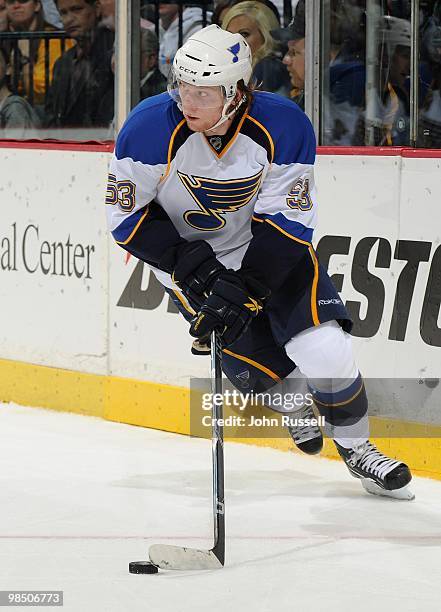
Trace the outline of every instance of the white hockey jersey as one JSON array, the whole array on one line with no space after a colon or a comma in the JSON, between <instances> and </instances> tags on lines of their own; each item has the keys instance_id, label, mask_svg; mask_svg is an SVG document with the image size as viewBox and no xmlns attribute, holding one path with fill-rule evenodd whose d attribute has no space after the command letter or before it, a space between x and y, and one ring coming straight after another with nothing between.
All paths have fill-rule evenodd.
<instances>
[{"instance_id":1,"label":"white hockey jersey","mask_svg":"<svg viewBox=\"0 0 441 612\"><path fill-rule=\"evenodd\" d=\"M174 101L166 93L144 100L131 112L118 137L110 171L106 203L110 229L117 243L151 265L162 284L175 289L169 275L156 269L161 253L174 238L162 234L165 223L154 225L158 210L162 211L176 235L188 241L205 240L211 245L218 259L228 268L238 269L244 266L269 287L274 294L283 289L296 268L304 278L297 286L296 293L310 292L307 302L310 315L303 327L320 323L318 308L319 265L311 241L316 222L317 208L313 169L316 145L313 129L306 115L291 101L272 93L255 92L252 103L235 122L226 136L207 138L204 134L191 131ZM334 296L329 279L325 293Z\"/></svg>"},{"instance_id":2,"label":"white hockey jersey","mask_svg":"<svg viewBox=\"0 0 441 612\"><path fill-rule=\"evenodd\" d=\"M148 215L148 204L154 199L165 210L180 235L189 241L203 239L209 242L219 259L227 266L237 269L252 236L251 223L254 214L255 219L267 218L283 230L304 241L310 242L316 219L316 210L313 168L315 153L315 139L309 120L295 104L274 94L256 93L254 103L242 117L229 141L220 153L216 150L217 141L202 134L190 132L178 107L167 94L144 100L129 116L119 135L111 164L107 208L111 232L120 245L127 245L142 217ZM162 274L160 280L168 282Z\"/></svg>"}]
</instances>

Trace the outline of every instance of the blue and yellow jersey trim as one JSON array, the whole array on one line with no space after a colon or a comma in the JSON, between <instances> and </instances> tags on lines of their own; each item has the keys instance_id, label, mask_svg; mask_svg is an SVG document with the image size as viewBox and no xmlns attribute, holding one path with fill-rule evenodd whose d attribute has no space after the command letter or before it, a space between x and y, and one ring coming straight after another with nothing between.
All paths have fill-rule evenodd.
<instances>
[{"instance_id":1,"label":"blue and yellow jersey trim","mask_svg":"<svg viewBox=\"0 0 441 612\"><path fill-rule=\"evenodd\" d=\"M311 315L314 327L321 323L319 318L317 304L317 292L319 277L319 263L315 251L311 242L313 230L304 226L297 222L286 219L282 213L278 213L275 215L266 215L255 212L252 217L253 221L259 223L266 223L289 239L306 247L312 262L314 269L313 282L312 280L310 303L311 311Z\"/></svg>"},{"instance_id":2,"label":"blue and yellow jersey trim","mask_svg":"<svg viewBox=\"0 0 441 612\"><path fill-rule=\"evenodd\" d=\"M112 235L118 245L125 246L130 242L147 216L148 214L148 207L144 207L128 217L116 228L112 231Z\"/></svg>"},{"instance_id":3,"label":"blue and yellow jersey trim","mask_svg":"<svg viewBox=\"0 0 441 612\"><path fill-rule=\"evenodd\" d=\"M141 101L130 113L118 136L115 148L115 155L117 159L129 158L136 162L140 162L146 165L154 166L162 164L168 164L170 160L170 152L176 139L177 134L185 121L175 102L171 99L167 92Z\"/></svg>"},{"instance_id":4,"label":"blue and yellow jersey trim","mask_svg":"<svg viewBox=\"0 0 441 612\"><path fill-rule=\"evenodd\" d=\"M256 91L253 95L253 101L248 113L248 123L253 123L265 136L269 144L266 148L270 162L280 165L301 164L313 164L315 159L316 145L314 130L307 116L293 101L273 93ZM263 142L261 135L259 142Z\"/></svg>"},{"instance_id":5,"label":"blue and yellow jersey trim","mask_svg":"<svg viewBox=\"0 0 441 612\"><path fill-rule=\"evenodd\" d=\"M264 373L274 380L278 382L281 380L280 377L271 370L265 366L250 358L236 353L228 349L224 348L222 352L248 364L263 372Z\"/></svg>"}]
</instances>

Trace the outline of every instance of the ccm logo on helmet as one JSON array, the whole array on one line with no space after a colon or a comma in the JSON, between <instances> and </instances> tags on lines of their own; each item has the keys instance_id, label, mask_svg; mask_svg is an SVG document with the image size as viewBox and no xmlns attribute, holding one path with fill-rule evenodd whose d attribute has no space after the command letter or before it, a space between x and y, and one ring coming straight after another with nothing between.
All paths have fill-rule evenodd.
<instances>
[{"instance_id":1,"label":"ccm logo on helmet","mask_svg":"<svg viewBox=\"0 0 441 612\"><path fill-rule=\"evenodd\" d=\"M183 72L195 75L197 74L197 71L195 71L191 69L185 67L181 65L179 66L179 70L183 71Z\"/></svg>"}]
</instances>

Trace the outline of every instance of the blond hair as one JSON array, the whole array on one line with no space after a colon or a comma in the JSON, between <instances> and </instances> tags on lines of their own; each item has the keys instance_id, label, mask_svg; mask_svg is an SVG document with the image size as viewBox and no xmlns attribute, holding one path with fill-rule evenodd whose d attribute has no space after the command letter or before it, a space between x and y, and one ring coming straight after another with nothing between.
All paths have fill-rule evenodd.
<instances>
[{"instance_id":1,"label":"blond hair","mask_svg":"<svg viewBox=\"0 0 441 612\"><path fill-rule=\"evenodd\" d=\"M262 45L253 56L252 61L253 69L260 60L273 53L277 49L278 44L271 35L271 30L279 29L280 25L273 11L260 1L246 0L232 6L225 15L222 21L222 28L227 30L230 23L235 17L242 16L246 16L254 20L264 40Z\"/></svg>"}]
</instances>

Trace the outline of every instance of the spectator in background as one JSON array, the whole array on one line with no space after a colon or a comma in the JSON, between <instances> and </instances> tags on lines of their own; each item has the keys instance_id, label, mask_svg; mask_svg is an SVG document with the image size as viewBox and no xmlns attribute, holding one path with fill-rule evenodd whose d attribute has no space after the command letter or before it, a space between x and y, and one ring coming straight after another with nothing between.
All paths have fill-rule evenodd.
<instances>
[{"instance_id":1,"label":"spectator in background","mask_svg":"<svg viewBox=\"0 0 441 612\"><path fill-rule=\"evenodd\" d=\"M46 21L50 24L54 26L58 30L62 30L63 26L57 9L54 0L41 0Z\"/></svg>"},{"instance_id":2,"label":"spectator in background","mask_svg":"<svg viewBox=\"0 0 441 612\"><path fill-rule=\"evenodd\" d=\"M282 95L287 95L289 90L289 80L286 70L277 54L279 45L271 35L271 31L277 28L279 24L274 14L264 3L253 0L245 0L231 7L224 16L222 23L222 28L233 33L239 33L247 40L252 52L253 77L256 82L258 89L278 93Z\"/></svg>"},{"instance_id":3,"label":"spectator in background","mask_svg":"<svg viewBox=\"0 0 441 612\"><path fill-rule=\"evenodd\" d=\"M49 127L91 127L108 126L113 117L114 99L114 80L110 65L114 37L114 33L106 28L98 28L99 9L95 0L58 0L57 4L65 30L78 43L61 56L55 64L53 81L49 93L46 109Z\"/></svg>"},{"instance_id":4,"label":"spectator in background","mask_svg":"<svg viewBox=\"0 0 441 612\"><path fill-rule=\"evenodd\" d=\"M33 109L25 99L17 95L12 94L8 82L9 58L6 50L0 47L0 138L12 138L17 139L30 138L34 138L38 136L36 129L41 126L37 115Z\"/></svg>"},{"instance_id":5,"label":"spectator in background","mask_svg":"<svg viewBox=\"0 0 441 612\"><path fill-rule=\"evenodd\" d=\"M140 99L148 98L166 91L167 87L167 80L158 68L158 62L159 42L155 33L149 30L141 30L140 40L141 52L141 84Z\"/></svg>"},{"instance_id":6,"label":"spectator in background","mask_svg":"<svg viewBox=\"0 0 441 612\"><path fill-rule=\"evenodd\" d=\"M362 126L364 121L363 109L366 105L366 98L365 23L365 13L354 0L350 2L346 0L331 0L330 9L330 43L328 73L329 90L323 93L325 100L323 115L324 129L324 144L337 145L354 145L357 126ZM375 60L382 58L380 53Z\"/></svg>"},{"instance_id":7,"label":"spectator in background","mask_svg":"<svg viewBox=\"0 0 441 612\"><path fill-rule=\"evenodd\" d=\"M160 4L159 6L160 25L159 38L160 45L159 50L159 68L163 75L168 78L170 68L179 45L179 4ZM203 27L202 9L198 7L192 7L183 9L183 22L182 26L183 30L183 44L193 34ZM211 13L207 13L207 20L211 20Z\"/></svg>"},{"instance_id":8,"label":"spectator in background","mask_svg":"<svg viewBox=\"0 0 441 612\"><path fill-rule=\"evenodd\" d=\"M377 146L405 146L409 144L410 130L410 61L411 39L411 24L407 20L390 16L381 16L378 31L379 36L378 55L379 60L378 67L377 87L370 93L369 104L365 105L366 109L361 113L351 144L358 145L371 144Z\"/></svg>"},{"instance_id":9,"label":"spectator in background","mask_svg":"<svg viewBox=\"0 0 441 612\"><path fill-rule=\"evenodd\" d=\"M100 25L114 32L115 30L115 22L116 18L115 11L115 0L97 0L98 5L100 13Z\"/></svg>"},{"instance_id":10,"label":"spectator in background","mask_svg":"<svg viewBox=\"0 0 441 612\"><path fill-rule=\"evenodd\" d=\"M5 0L0 0L0 32L8 30L8 22L7 15L6 4Z\"/></svg>"},{"instance_id":11,"label":"spectator in background","mask_svg":"<svg viewBox=\"0 0 441 612\"><path fill-rule=\"evenodd\" d=\"M149 29L145 29L141 28L140 35L140 73L141 77L140 86L140 100L160 94L167 90L167 80L158 68L158 53L159 43L156 34ZM115 120L114 116L109 126L108 139L115 139ZM111 61L111 70L115 75L115 50L113 50Z\"/></svg>"},{"instance_id":12,"label":"spectator in background","mask_svg":"<svg viewBox=\"0 0 441 612\"><path fill-rule=\"evenodd\" d=\"M287 50L283 58L283 62L289 74L290 81L292 88L289 95L304 111L305 64L305 7L304 0L301 0L297 5L295 14L289 25L285 28L281 28L272 32L274 38L284 44Z\"/></svg>"},{"instance_id":13,"label":"spectator in background","mask_svg":"<svg viewBox=\"0 0 441 612\"><path fill-rule=\"evenodd\" d=\"M18 65L18 74L14 72L12 83L14 89L20 94L26 96L32 105L43 107L46 91L46 64L45 44L43 40L30 40L20 39L16 47L10 42L4 46L10 52L10 63L15 69ZM13 32L27 32L40 31L51 32L57 28L46 22L41 3L37 0L6 0L9 30ZM62 53L61 40L50 40L49 45L49 84L52 80L54 64ZM66 47L69 48L73 45L73 41L66 41ZM31 73L33 65L33 80L31 93Z\"/></svg>"},{"instance_id":14,"label":"spectator in background","mask_svg":"<svg viewBox=\"0 0 441 612\"><path fill-rule=\"evenodd\" d=\"M423 100L420 106L419 135L419 145L428 148L441 148L441 1L437 0L434 6L432 14L423 25L420 38L422 46L423 69L422 72L426 73L426 88L420 87L424 91L423 96Z\"/></svg>"},{"instance_id":15,"label":"spectator in background","mask_svg":"<svg viewBox=\"0 0 441 612\"><path fill-rule=\"evenodd\" d=\"M212 15L211 23L217 25L222 26L222 22L228 10L233 6L245 0L221 0L215 4L215 8ZM279 26L280 24L280 14L278 9L275 5L271 0L257 0L264 4L271 9L275 16Z\"/></svg>"},{"instance_id":16,"label":"spectator in background","mask_svg":"<svg viewBox=\"0 0 441 612\"><path fill-rule=\"evenodd\" d=\"M388 15L411 21L411 0L387 0L386 4L387 10Z\"/></svg>"},{"instance_id":17,"label":"spectator in background","mask_svg":"<svg viewBox=\"0 0 441 612\"><path fill-rule=\"evenodd\" d=\"M167 80L159 70L158 65L158 57L159 43L156 34L150 30L141 29L140 34L140 73L141 77L140 86L140 100L162 93L167 90ZM115 49L113 49L111 61L111 69L115 75ZM113 121L111 127L115 124Z\"/></svg>"},{"instance_id":18,"label":"spectator in background","mask_svg":"<svg viewBox=\"0 0 441 612\"><path fill-rule=\"evenodd\" d=\"M114 32L116 27L116 13L115 0L97 0L100 12L100 27L104 27ZM154 23L151 22L141 17L140 22L141 28L150 29L154 30Z\"/></svg>"}]
</instances>

